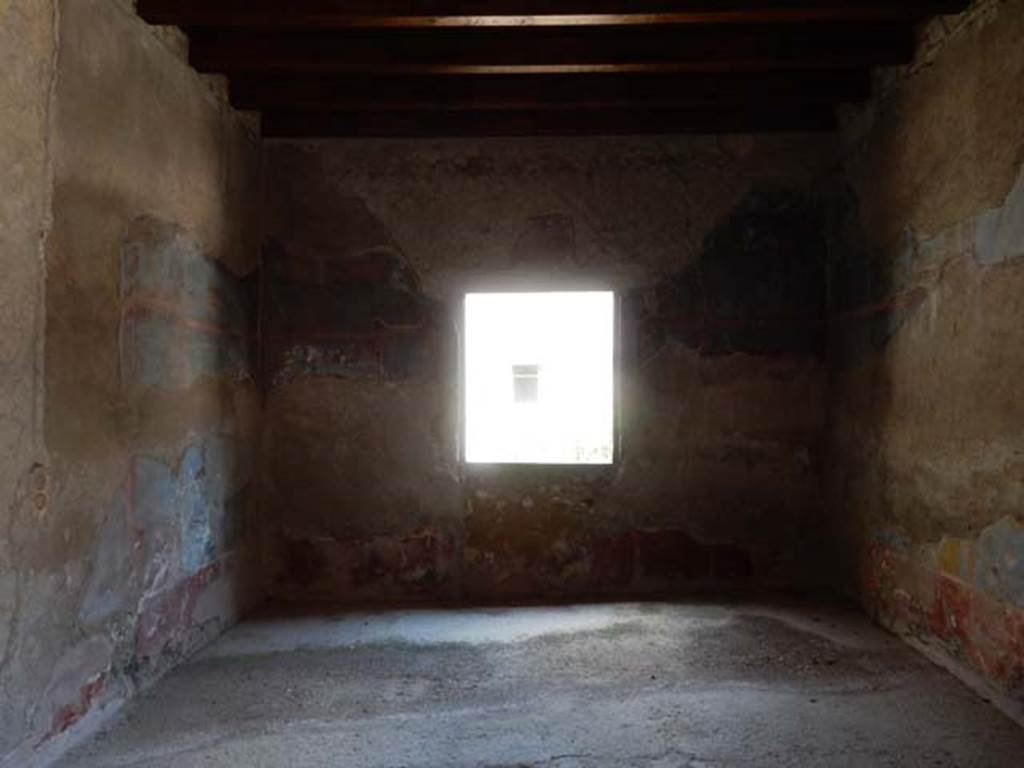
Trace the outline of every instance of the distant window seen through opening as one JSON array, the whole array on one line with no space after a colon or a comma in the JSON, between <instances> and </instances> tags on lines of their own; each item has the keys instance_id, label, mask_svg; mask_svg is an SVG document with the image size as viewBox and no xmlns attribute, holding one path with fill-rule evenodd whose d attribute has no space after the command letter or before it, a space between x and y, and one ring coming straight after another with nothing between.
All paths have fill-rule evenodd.
<instances>
[{"instance_id":1,"label":"distant window seen through opening","mask_svg":"<svg viewBox=\"0 0 1024 768\"><path fill-rule=\"evenodd\" d=\"M539 389L540 365L517 365L512 368L514 391L514 400L518 403L534 403L539 401Z\"/></svg>"},{"instance_id":2,"label":"distant window seen through opening","mask_svg":"<svg viewBox=\"0 0 1024 768\"><path fill-rule=\"evenodd\" d=\"M614 354L615 300L610 291L528 293L470 293L465 299L465 458L469 463L610 464L614 458Z\"/></svg>"}]
</instances>

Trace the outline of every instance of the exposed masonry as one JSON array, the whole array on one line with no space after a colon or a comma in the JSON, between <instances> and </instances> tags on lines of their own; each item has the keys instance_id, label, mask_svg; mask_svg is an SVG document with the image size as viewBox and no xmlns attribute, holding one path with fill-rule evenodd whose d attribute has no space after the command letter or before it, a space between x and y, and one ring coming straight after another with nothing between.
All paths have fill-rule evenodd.
<instances>
[{"instance_id":1,"label":"exposed masonry","mask_svg":"<svg viewBox=\"0 0 1024 768\"><path fill-rule=\"evenodd\" d=\"M996 21L999 13L1000 6L1005 4L1007 0L975 0L967 11L961 14L936 17L923 26L918 37L918 46L913 62L903 67L880 68L876 74L876 83L882 95L900 83L908 79L934 62L951 42L967 32L979 30Z\"/></svg>"},{"instance_id":2,"label":"exposed masonry","mask_svg":"<svg viewBox=\"0 0 1024 768\"><path fill-rule=\"evenodd\" d=\"M903 66L877 68L873 74L875 98L865 106L839 106L838 111L844 134L854 139L843 139L847 144L858 145L870 129L875 116L875 108L889 97L902 85L933 65L950 45L967 34L975 33L996 22L1001 9L1009 0L974 0L970 7L961 14L936 17L922 27L918 35L918 43L913 62Z\"/></svg>"}]
</instances>

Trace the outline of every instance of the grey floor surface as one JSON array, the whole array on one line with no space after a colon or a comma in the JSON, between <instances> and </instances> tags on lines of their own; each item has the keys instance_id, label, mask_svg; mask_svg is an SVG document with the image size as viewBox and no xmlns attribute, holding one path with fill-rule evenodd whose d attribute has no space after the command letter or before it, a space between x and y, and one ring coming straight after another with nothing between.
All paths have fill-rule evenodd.
<instances>
[{"instance_id":1,"label":"grey floor surface","mask_svg":"<svg viewBox=\"0 0 1024 768\"><path fill-rule=\"evenodd\" d=\"M312 768L500 768L549 767L564 768L730 766L1024 766L1024 731L954 679L856 613L827 603L774 605L693 603L626 603L552 608L351 613L254 619L243 623L131 704L110 728L69 756L61 768L307 767Z\"/></svg>"}]
</instances>

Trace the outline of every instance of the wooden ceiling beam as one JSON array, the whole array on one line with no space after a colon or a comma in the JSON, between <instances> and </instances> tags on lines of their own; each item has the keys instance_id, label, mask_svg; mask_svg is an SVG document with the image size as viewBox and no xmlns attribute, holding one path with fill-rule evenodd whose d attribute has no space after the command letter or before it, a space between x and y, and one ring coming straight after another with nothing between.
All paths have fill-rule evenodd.
<instances>
[{"instance_id":1,"label":"wooden ceiling beam","mask_svg":"<svg viewBox=\"0 0 1024 768\"><path fill-rule=\"evenodd\" d=\"M263 135L267 138L523 136L625 135L637 134L815 132L835 130L835 112L827 106L816 105L793 108L785 105L778 108L680 109L589 109L501 111L270 111L263 114Z\"/></svg>"},{"instance_id":2,"label":"wooden ceiling beam","mask_svg":"<svg viewBox=\"0 0 1024 768\"><path fill-rule=\"evenodd\" d=\"M180 25L190 36L190 59L197 71L229 75L233 103L240 108L262 110L267 137L364 136L482 136L819 131L835 128L835 104L864 100L870 93L870 68L910 62L915 48L915 25L932 15L963 11L965 0L286 0L137 0L138 14L151 23Z\"/></svg>"},{"instance_id":3,"label":"wooden ceiling beam","mask_svg":"<svg viewBox=\"0 0 1024 768\"><path fill-rule=\"evenodd\" d=\"M869 98L872 85L868 71L844 70L833 72L724 75L506 75L447 77L358 77L324 78L235 76L231 82L232 103L241 110L331 110L348 111L467 110L471 111L563 109L569 106L591 108L684 108L782 104L801 105L858 102Z\"/></svg>"},{"instance_id":4,"label":"wooden ceiling beam","mask_svg":"<svg viewBox=\"0 0 1024 768\"><path fill-rule=\"evenodd\" d=\"M436 31L428 33L371 33L367 34L226 32L196 31L191 35L190 59L200 72L286 74L375 74L384 75L594 73L787 71L797 69L861 68L909 62L915 45L911 29L901 27L835 25L821 28L791 27L776 28L770 33L750 27L709 30L650 29L646 30L510 30Z\"/></svg>"},{"instance_id":5,"label":"wooden ceiling beam","mask_svg":"<svg viewBox=\"0 0 1024 768\"><path fill-rule=\"evenodd\" d=\"M967 5L966 0L745 0L525 0L289 0L138 0L138 13L150 23L188 27L325 29L511 26L580 26L774 24L881 21L914 22L935 14L960 12Z\"/></svg>"}]
</instances>

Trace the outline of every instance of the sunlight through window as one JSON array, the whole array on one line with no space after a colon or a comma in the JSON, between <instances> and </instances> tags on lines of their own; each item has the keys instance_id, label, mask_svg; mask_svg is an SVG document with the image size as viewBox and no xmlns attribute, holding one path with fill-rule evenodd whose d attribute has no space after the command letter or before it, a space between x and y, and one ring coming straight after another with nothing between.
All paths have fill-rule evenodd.
<instances>
[{"instance_id":1,"label":"sunlight through window","mask_svg":"<svg viewBox=\"0 0 1024 768\"><path fill-rule=\"evenodd\" d=\"M610 292L550 292L542 293L468 293L465 303L465 446L468 463L610 464L613 460L614 424L614 294Z\"/></svg>"}]
</instances>

